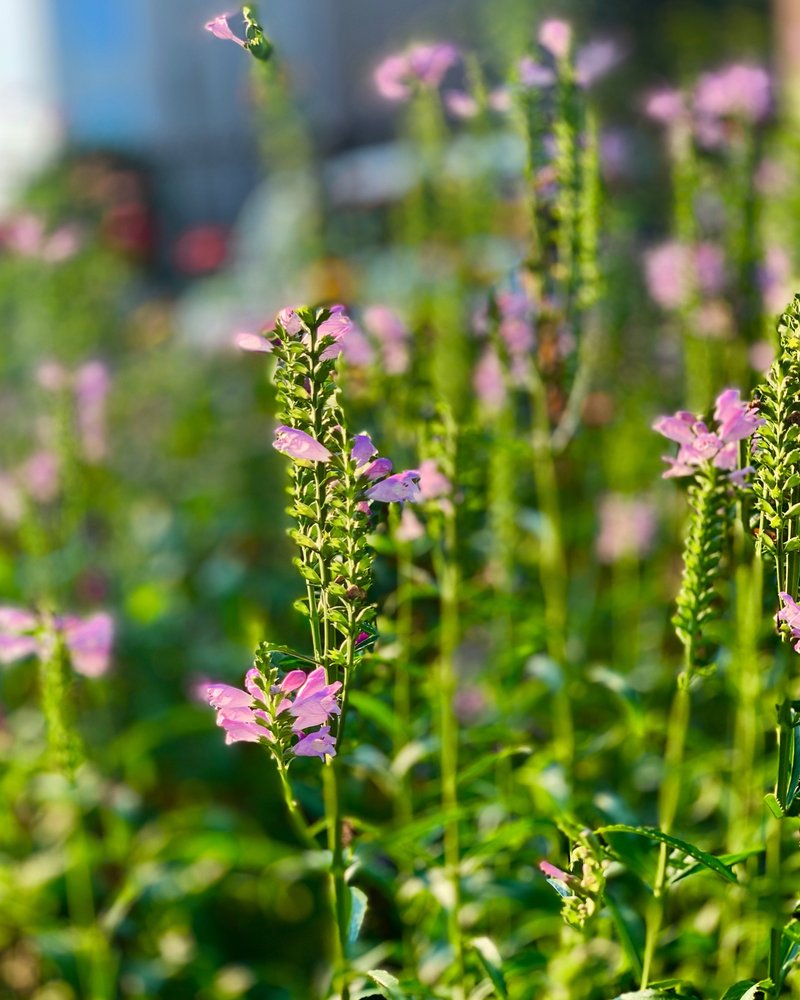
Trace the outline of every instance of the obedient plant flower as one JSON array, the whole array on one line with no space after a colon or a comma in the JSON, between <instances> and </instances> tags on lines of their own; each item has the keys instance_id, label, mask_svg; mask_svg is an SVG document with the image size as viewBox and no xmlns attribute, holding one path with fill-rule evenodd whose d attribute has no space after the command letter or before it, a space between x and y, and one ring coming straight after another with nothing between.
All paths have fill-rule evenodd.
<instances>
[{"instance_id":1,"label":"obedient plant flower","mask_svg":"<svg viewBox=\"0 0 800 1000\"><path fill-rule=\"evenodd\" d=\"M663 456L671 467L663 474L663 478L687 476L694 474L698 467L710 462L716 468L731 473L730 479L738 485L750 468L738 469L739 442L751 436L765 421L758 417L755 403L741 402L739 390L727 389L717 397L714 414L718 426L711 432L706 423L693 414L686 411L678 411L675 415L661 417L654 422L652 429L680 445L677 457Z\"/></svg>"},{"instance_id":2,"label":"obedient plant flower","mask_svg":"<svg viewBox=\"0 0 800 1000\"><path fill-rule=\"evenodd\" d=\"M776 619L780 622L785 623L789 630L792 639L798 640L794 645L794 650L800 654L800 607L792 597L787 592L780 592L779 596L784 606L777 612Z\"/></svg>"},{"instance_id":3,"label":"obedient plant flower","mask_svg":"<svg viewBox=\"0 0 800 1000\"><path fill-rule=\"evenodd\" d=\"M733 64L715 72L704 73L698 81L694 94L694 111L701 118L715 119L736 118L752 124L760 123L768 117L772 109L772 87L769 74L763 67L744 64Z\"/></svg>"},{"instance_id":4,"label":"obedient plant flower","mask_svg":"<svg viewBox=\"0 0 800 1000\"><path fill-rule=\"evenodd\" d=\"M217 38L223 40L228 40L232 41L241 47L246 48L245 41L234 34L228 23L228 18L232 16L230 13L218 15L205 25L205 29Z\"/></svg>"},{"instance_id":5,"label":"obedient plant flower","mask_svg":"<svg viewBox=\"0 0 800 1000\"><path fill-rule=\"evenodd\" d=\"M247 672L243 689L224 684L207 684L204 694L209 705L217 710L217 724L226 731L226 744L237 742L262 742L283 761L289 756L335 756L335 738L330 735L329 719L341 712L337 696L342 682L327 683L325 669L319 666L309 673L298 669L290 671L279 681L275 669L268 678L255 666Z\"/></svg>"},{"instance_id":6,"label":"obedient plant flower","mask_svg":"<svg viewBox=\"0 0 800 1000\"><path fill-rule=\"evenodd\" d=\"M406 471L389 476L366 491L365 495L367 499L383 502L417 502L421 497L419 485L420 472L416 470L406 470Z\"/></svg>"},{"instance_id":7,"label":"obedient plant flower","mask_svg":"<svg viewBox=\"0 0 800 1000\"><path fill-rule=\"evenodd\" d=\"M415 89L435 90L442 82L448 70L460 60L459 50L450 43L414 45L405 51L388 57L375 70L374 81L379 94L389 101L404 101L410 98Z\"/></svg>"},{"instance_id":8,"label":"obedient plant flower","mask_svg":"<svg viewBox=\"0 0 800 1000\"><path fill-rule=\"evenodd\" d=\"M719 295L725 284L725 261L721 248L714 244L705 242L693 248L674 240L670 240L649 249L645 254L645 276L649 294L663 309L676 310L690 304L694 290L705 296Z\"/></svg>"},{"instance_id":9,"label":"obedient plant flower","mask_svg":"<svg viewBox=\"0 0 800 1000\"><path fill-rule=\"evenodd\" d=\"M278 451L294 459L313 462L328 462L331 456L330 451L304 431L284 425L281 425L276 429L272 446Z\"/></svg>"},{"instance_id":10,"label":"obedient plant flower","mask_svg":"<svg viewBox=\"0 0 800 1000\"><path fill-rule=\"evenodd\" d=\"M114 632L113 618L108 614L101 612L82 618L72 615L54 616L48 621L33 612L13 607L0 607L0 663L9 663L36 654L41 660L53 654L53 630L60 633L69 654L72 665L76 672L88 677L99 677L108 671Z\"/></svg>"},{"instance_id":11,"label":"obedient plant flower","mask_svg":"<svg viewBox=\"0 0 800 1000\"><path fill-rule=\"evenodd\" d=\"M675 88L664 87L645 96L642 106L645 114L654 121L663 125L672 126L682 121L687 120L689 112L685 97L681 91Z\"/></svg>"},{"instance_id":12,"label":"obedient plant flower","mask_svg":"<svg viewBox=\"0 0 800 1000\"><path fill-rule=\"evenodd\" d=\"M230 13L220 14L206 24L204 28L217 38L234 42L259 60L265 61L269 60L273 52L272 42L266 37L261 26L255 18L252 7L244 5L241 12L245 25L245 39L238 37L231 29L227 19L234 15Z\"/></svg>"},{"instance_id":13,"label":"obedient plant flower","mask_svg":"<svg viewBox=\"0 0 800 1000\"><path fill-rule=\"evenodd\" d=\"M523 56L517 64L517 75L520 85L527 89L536 89L551 86L556 82L557 77L553 70L537 62L531 56Z\"/></svg>"},{"instance_id":14,"label":"obedient plant flower","mask_svg":"<svg viewBox=\"0 0 800 1000\"><path fill-rule=\"evenodd\" d=\"M93 464L101 462L106 456L107 451L106 430L106 400L110 386L110 376L107 368L101 361L91 361L79 368L75 374L75 390L78 428L83 452L87 461Z\"/></svg>"}]
</instances>

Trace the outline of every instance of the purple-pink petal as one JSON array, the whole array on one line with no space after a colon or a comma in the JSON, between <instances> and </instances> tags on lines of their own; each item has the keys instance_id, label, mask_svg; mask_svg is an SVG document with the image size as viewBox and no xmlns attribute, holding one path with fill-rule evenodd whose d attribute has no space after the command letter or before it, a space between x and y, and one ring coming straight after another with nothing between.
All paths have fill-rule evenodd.
<instances>
[{"instance_id":1,"label":"purple-pink petal","mask_svg":"<svg viewBox=\"0 0 800 1000\"><path fill-rule=\"evenodd\" d=\"M276 429L272 446L278 451L295 459L316 462L327 462L331 457L330 451L310 435L301 430L284 425L281 425Z\"/></svg>"},{"instance_id":2,"label":"purple-pink petal","mask_svg":"<svg viewBox=\"0 0 800 1000\"><path fill-rule=\"evenodd\" d=\"M367 490L365 496L370 500L375 500L383 502L413 502L420 499L419 474L418 470L408 470L387 477Z\"/></svg>"},{"instance_id":3,"label":"purple-pink petal","mask_svg":"<svg viewBox=\"0 0 800 1000\"><path fill-rule=\"evenodd\" d=\"M234 42L244 48L246 43L234 34L228 23L228 18L231 14L221 14L205 24L205 29L217 38L223 40L229 40Z\"/></svg>"},{"instance_id":4,"label":"purple-pink petal","mask_svg":"<svg viewBox=\"0 0 800 1000\"><path fill-rule=\"evenodd\" d=\"M306 734L299 739L292 749L295 756L316 756L323 760L325 756L336 756L335 737L330 735L330 727L322 726L319 730Z\"/></svg>"},{"instance_id":5,"label":"purple-pink petal","mask_svg":"<svg viewBox=\"0 0 800 1000\"><path fill-rule=\"evenodd\" d=\"M357 466L362 466L368 463L377 452L377 450L368 434L363 433L355 436L353 447L351 451L351 458L356 462Z\"/></svg>"},{"instance_id":6,"label":"purple-pink petal","mask_svg":"<svg viewBox=\"0 0 800 1000\"><path fill-rule=\"evenodd\" d=\"M63 619L61 625L73 668L76 672L89 677L97 677L102 675L108 670L114 631L114 623L111 615L101 612L84 619L69 617Z\"/></svg>"}]
</instances>

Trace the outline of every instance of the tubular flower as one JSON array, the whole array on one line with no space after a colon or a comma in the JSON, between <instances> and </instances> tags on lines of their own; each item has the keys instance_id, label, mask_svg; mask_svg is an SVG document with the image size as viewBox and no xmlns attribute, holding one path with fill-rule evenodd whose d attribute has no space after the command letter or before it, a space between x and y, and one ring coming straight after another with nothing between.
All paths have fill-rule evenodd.
<instances>
[{"instance_id":1,"label":"tubular flower","mask_svg":"<svg viewBox=\"0 0 800 1000\"><path fill-rule=\"evenodd\" d=\"M205 29L217 38L223 40L229 40L234 42L243 48L247 48L244 40L235 35L228 23L228 18L231 14L221 14L214 18L205 25Z\"/></svg>"},{"instance_id":2,"label":"tubular flower","mask_svg":"<svg viewBox=\"0 0 800 1000\"><path fill-rule=\"evenodd\" d=\"M302 670L292 670L278 683L270 683L256 666L246 673L243 689L224 684L207 684L204 695L210 706L217 710L217 724L226 731L226 744L237 742L264 742L277 755L292 754L296 756L335 756L335 737L330 735L329 718L342 712L337 697L341 682L327 683L325 669L320 666L307 674ZM299 736L293 745L290 741Z\"/></svg>"},{"instance_id":3,"label":"tubular flower","mask_svg":"<svg viewBox=\"0 0 800 1000\"><path fill-rule=\"evenodd\" d=\"M272 446L278 451L294 459L315 462L328 462L331 457L330 451L323 445L310 435L301 430L284 425L280 425L276 430Z\"/></svg>"},{"instance_id":4,"label":"tubular flower","mask_svg":"<svg viewBox=\"0 0 800 1000\"><path fill-rule=\"evenodd\" d=\"M792 597L787 592L780 592L779 596L782 601L784 606L779 610L776 616L777 620L786 624L791 634L792 639L797 640L794 645L794 650L800 654L800 607Z\"/></svg>"},{"instance_id":5,"label":"tubular flower","mask_svg":"<svg viewBox=\"0 0 800 1000\"><path fill-rule=\"evenodd\" d=\"M387 100L404 101L410 97L414 88L434 89L439 86L448 70L457 63L460 57L459 49L450 44L440 43L438 44L418 44L401 53L390 56L377 66L374 75L374 81L379 94Z\"/></svg>"},{"instance_id":6,"label":"tubular flower","mask_svg":"<svg viewBox=\"0 0 800 1000\"><path fill-rule=\"evenodd\" d=\"M758 417L755 404L741 401L739 390L727 389L717 397L714 414L718 427L711 432L706 423L688 411L679 411L672 416L659 417L652 426L654 430L680 445L676 458L664 456L670 467L662 476L666 478L692 475L698 467L709 461L714 467L729 472L731 481L741 484L742 478L750 469L738 469L738 443L751 436L765 421Z\"/></svg>"}]
</instances>

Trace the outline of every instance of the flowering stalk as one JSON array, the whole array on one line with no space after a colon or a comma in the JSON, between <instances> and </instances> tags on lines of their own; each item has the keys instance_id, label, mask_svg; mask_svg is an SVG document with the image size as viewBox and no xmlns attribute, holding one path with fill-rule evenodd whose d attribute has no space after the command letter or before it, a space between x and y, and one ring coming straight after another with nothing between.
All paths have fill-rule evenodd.
<instances>
[{"instance_id":1,"label":"flowering stalk","mask_svg":"<svg viewBox=\"0 0 800 1000\"><path fill-rule=\"evenodd\" d=\"M707 626L716 615L716 586L734 499L732 488L741 484L748 469L739 469L740 442L747 440L763 422L756 414L754 407L740 401L738 391L728 389L717 398L714 414L717 425L712 432L705 422L685 411L657 420L653 429L681 445L676 458L666 457L669 467L663 477L694 476L689 488L690 515L683 555L683 575L672 621L684 651L683 670L679 677L667 725L663 777L658 799L659 826L662 833L670 834L676 818L683 778L683 761L690 714L690 685L694 676L708 672L713 652L705 643ZM652 900L647 913L645 946L642 962L641 990L647 990L667 900L668 850L666 842L661 841Z\"/></svg>"},{"instance_id":2,"label":"flowering stalk","mask_svg":"<svg viewBox=\"0 0 800 1000\"><path fill-rule=\"evenodd\" d=\"M375 606L368 602L372 557L366 543L372 502L399 502L417 499L419 473L411 471L391 475L391 461L380 456L366 433L350 437L338 399L335 369L342 342L353 328L341 305L326 309L285 309L279 314L269 339L249 334L239 345L260 353L274 353L277 360L274 376L280 421L272 446L290 458L290 513L296 525L288 531L299 551L294 561L306 585L306 596L294 605L308 619L312 651L311 658L272 643L262 643L242 691L225 685L209 686L207 694L230 741L262 742L276 760L289 816L303 842L312 843L291 792L288 769L294 756L316 756L324 761L323 779L328 841L331 858L332 903L337 929L336 979L342 1000L348 1000L350 976L348 966L350 891L346 883L339 772L334 759L344 736L349 684L358 661L374 635ZM297 663L309 663L313 670L298 669ZM293 668L281 679L281 670L288 665Z\"/></svg>"},{"instance_id":3,"label":"flowering stalk","mask_svg":"<svg viewBox=\"0 0 800 1000\"><path fill-rule=\"evenodd\" d=\"M760 406L767 420L759 432L754 453L756 469L754 489L758 514L757 544L760 554L774 563L778 595L783 605L777 616L784 639L796 639L800 633L800 617L795 599L798 585L800 538L800 341L800 297L795 297L778 323L780 347L778 356L759 391ZM776 820L767 841L767 870L776 893L780 893L782 864L783 819L798 812L797 788L793 786L796 750L795 732L800 719L790 693L790 677L784 658L778 682L777 733L778 760L774 791L766 800ZM782 965L782 922L783 900L779 895L776 910L779 919L770 929L768 974L773 983L774 996L780 995L786 970Z\"/></svg>"}]
</instances>

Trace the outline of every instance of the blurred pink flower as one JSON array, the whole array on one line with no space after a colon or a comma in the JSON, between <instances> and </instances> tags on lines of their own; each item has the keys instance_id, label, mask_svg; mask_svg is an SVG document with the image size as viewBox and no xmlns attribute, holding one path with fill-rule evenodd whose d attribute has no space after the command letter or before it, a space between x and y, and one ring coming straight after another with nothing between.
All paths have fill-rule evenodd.
<instances>
[{"instance_id":1,"label":"blurred pink flower","mask_svg":"<svg viewBox=\"0 0 800 1000\"><path fill-rule=\"evenodd\" d=\"M52 617L52 626L61 633L74 671L88 677L99 677L108 671L114 632L113 618L103 611L85 618L69 615ZM52 655L53 636L46 626L46 622L33 612L13 607L1 607L0 612L0 662L8 663L34 654L42 658Z\"/></svg>"},{"instance_id":2,"label":"blurred pink flower","mask_svg":"<svg viewBox=\"0 0 800 1000\"><path fill-rule=\"evenodd\" d=\"M775 346L772 342L765 340L755 341L749 349L748 354L748 359L751 366L756 372L765 373L770 367L775 359L776 351Z\"/></svg>"},{"instance_id":3,"label":"blurred pink flower","mask_svg":"<svg viewBox=\"0 0 800 1000\"><path fill-rule=\"evenodd\" d=\"M498 413L502 408L506 399L506 384L501 362L494 347L488 346L483 353L476 366L473 376L473 384L480 403L491 413Z\"/></svg>"},{"instance_id":4,"label":"blurred pink flower","mask_svg":"<svg viewBox=\"0 0 800 1000\"><path fill-rule=\"evenodd\" d=\"M758 270L759 282L767 310L772 313L780 313L793 294L792 263L790 256L784 248L773 245L766 249L765 257Z\"/></svg>"},{"instance_id":5,"label":"blurred pink flower","mask_svg":"<svg viewBox=\"0 0 800 1000\"><path fill-rule=\"evenodd\" d=\"M663 125L672 125L686 118L688 114L688 110L685 97L681 91L675 88L665 87L647 94L643 102L644 113L653 120Z\"/></svg>"},{"instance_id":6,"label":"blurred pink flower","mask_svg":"<svg viewBox=\"0 0 800 1000\"><path fill-rule=\"evenodd\" d=\"M263 336L255 333L244 331L240 331L234 335L234 345L241 350L248 352L261 353L271 353L274 349L272 343Z\"/></svg>"},{"instance_id":7,"label":"blurred pink flower","mask_svg":"<svg viewBox=\"0 0 800 1000\"><path fill-rule=\"evenodd\" d=\"M16 477L7 473L0 473L0 519L9 524L18 524L22 518L24 511L24 499L18 483Z\"/></svg>"},{"instance_id":8,"label":"blurred pink flower","mask_svg":"<svg viewBox=\"0 0 800 1000\"><path fill-rule=\"evenodd\" d=\"M600 527L596 542L596 549L599 561L603 563L612 563L627 557L640 557L646 553L652 544L656 526L656 513L652 503L643 499L610 492L600 499L599 514Z\"/></svg>"},{"instance_id":9,"label":"blurred pink flower","mask_svg":"<svg viewBox=\"0 0 800 1000\"><path fill-rule=\"evenodd\" d=\"M443 100L446 107L450 114L457 118L464 119L468 119L476 117L479 113L480 107L475 97L462 90L448 90L443 93Z\"/></svg>"},{"instance_id":10,"label":"blurred pink flower","mask_svg":"<svg viewBox=\"0 0 800 1000\"><path fill-rule=\"evenodd\" d=\"M449 479L440 470L435 460L427 459L420 463L419 474L419 485L420 495L423 500L430 500L450 495L453 487Z\"/></svg>"},{"instance_id":11,"label":"blurred pink flower","mask_svg":"<svg viewBox=\"0 0 800 1000\"><path fill-rule=\"evenodd\" d=\"M407 100L415 87L434 89L440 85L448 70L460 60L459 50L450 43L414 45L404 52L392 55L379 64L374 73L374 81L379 94L388 100L397 101Z\"/></svg>"},{"instance_id":12,"label":"blurred pink flower","mask_svg":"<svg viewBox=\"0 0 800 1000\"><path fill-rule=\"evenodd\" d=\"M609 73L621 61L623 54L621 47L615 41L599 39L588 43L577 52L575 63L575 79L580 86L589 88Z\"/></svg>"},{"instance_id":13,"label":"blurred pink flower","mask_svg":"<svg viewBox=\"0 0 800 1000\"><path fill-rule=\"evenodd\" d=\"M784 606L777 612L776 616L777 622L784 622L788 627L791 633L792 638L798 640L794 646L795 651L800 653L800 608L791 595L785 592L780 592L779 596Z\"/></svg>"},{"instance_id":14,"label":"blurred pink flower","mask_svg":"<svg viewBox=\"0 0 800 1000\"><path fill-rule=\"evenodd\" d=\"M388 375L405 374L409 364L409 351L410 331L399 315L387 306L378 305L367 308L364 312L364 325L367 331L379 344L382 354L384 369Z\"/></svg>"},{"instance_id":15,"label":"blurred pink flower","mask_svg":"<svg viewBox=\"0 0 800 1000\"><path fill-rule=\"evenodd\" d=\"M549 86L555 83L556 76L552 69L537 62L530 56L522 56L517 65L517 72L520 84L526 89L535 89Z\"/></svg>"},{"instance_id":16,"label":"blurred pink flower","mask_svg":"<svg viewBox=\"0 0 800 1000\"><path fill-rule=\"evenodd\" d=\"M75 386L78 428L84 456L89 463L95 464L103 460L107 453L106 426L106 400L110 385L110 376L107 366L98 360L87 362L75 374Z\"/></svg>"},{"instance_id":17,"label":"blurred pink flower","mask_svg":"<svg viewBox=\"0 0 800 1000\"><path fill-rule=\"evenodd\" d=\"M425 530L422 523L410 507L404 505L400 517L398 525L395 531L395 537L397 541L410 543L424 536Z\"/></svg>"},{"instance_id":18,"label":"blurred pink flower","mask_svg":"<svg viewBox=\"0 0 800 1000\"><path fill-rule=\"evenodd\" d=\"M568 54L571 46L572 32L571 25L566 21L558 19L548 19L541 24L538 34L538 42L557 59L564 59Z\"/></svg>"},{"instance_id":19,"label":"blurred pink flower","mask_svg":"<svg viewBox=\"0 0 800 1000\"><path fill-rule=\"evenodd\" d=\"M694 92L694 110L700 116L711 118L738 118L753 124L761 122L770 114L772 107L772 87L769 74L763 67L745 64L734 64L717 71L704 74L699 79Z\"/></svg>"},{"instance_id":20,"label":"blurred pink flower","mask_svg":"<svg viewBox=\"0 0 800 1000\"><path fill-rule=\"evenodd\" d=\"M57 392L65 388L70 383L70 376L66 369L57 361L51 359L41 363L36 370L36 380L40 387L51 392Z\"/></svg>"},{"instance_id":21,"label":"blurred pink flower","mask_svg":"<svg viewBox=\"0 0 800 1000\"><path fill-rule=\"evenodd\" d=\"M54 452L47 450L40 450L27 459L19 469L19 478L25 489L32 499L38 503L45 504L52 502L58 494L60 484L59 465L58 457Z\"/></svg>"}]
</instances>

